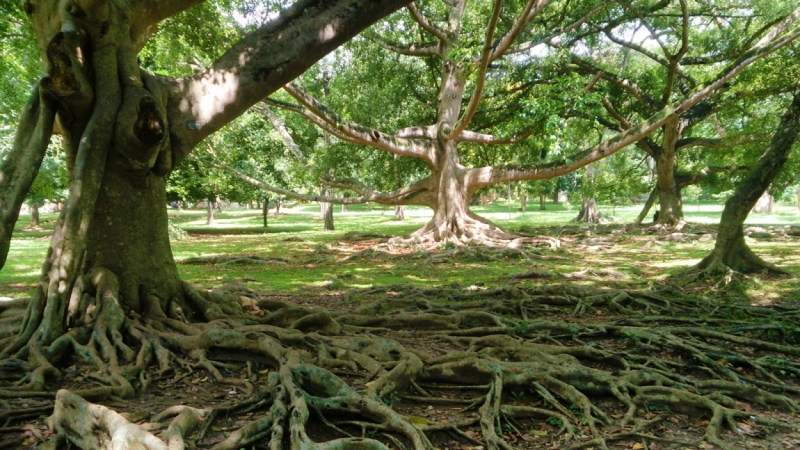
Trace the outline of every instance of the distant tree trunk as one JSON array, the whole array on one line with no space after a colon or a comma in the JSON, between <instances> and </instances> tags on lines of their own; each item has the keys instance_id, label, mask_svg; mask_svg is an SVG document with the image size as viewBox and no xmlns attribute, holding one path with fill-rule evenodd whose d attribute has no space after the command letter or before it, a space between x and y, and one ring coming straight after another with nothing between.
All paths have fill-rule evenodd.
<instances>
[{"instance_id":1,"label":"distant tree trunk","mask_svg":"<svg viewBox=\"0 0 800 450\"><path fill-rule=\"evenodd\" d=\"M221 213L222 211L222 201L220 196L218 194L215 198L215 205L218 213Z\"/></svg>"},{"instance_id":2,"label":"distant tree trunk","mask_svg":"<svg viewBox=\"0 0 800 450\"><path fill-rule=\"evenodd\" d=\"M772 213L774 205L774 197L771 195L765 192L757 201L753 208L751 212L760 213Z\"/></svg>"},{"instance_id":3,"label":"distant tree trunk","mask_svg":"<svg viewBox=\"0 0 800 450\"><path fill-rule=\"evenodd\" d=\"M741 273L755 273L765 271L776 273L786 273L785 271L763 260L750 249L744 239L743 223L755 204L783 167L800 131L800 94L796 94L791 106L783 117L767 150L737 187L733 194L727 201L721 217L715 246L712 252L698 264L697 268L715 270L721 265Z\"/></svg>"},{"instance_id":4,"label":"distant tree trunk","mask_svg":"<svg viewBox=\"0 0 800 450\"><path fill-rule=\"evenodd\" d=\"M521 206L520 207L520 211L524 213L525 212L527 211L527 201L528 197L526 194L522 194L520 198L520 202Z\"/></svg>"},{"instance_id":5,"label":"distant tree trunk","mask_svg":"<svg viewBox=\"0 0 800 450\"><path fill-rule=\"evenodd\" d=\"M553 198L552 200L553 204L557 205L560 203L559 200L559 192L556 188L553 194Z\"/></svg>"},{"instance_id":6,"label":"distant tree trunk","mask_svg":"<svg viewBox=\"0 0 800 450\"><path fill-rule=\"evenodd\" d=\"M267 228L267 217L269 214L269 197L264 197L264 228Z\"/></svg>"},{"instance_id":7,"label":"distant tree trunk","mask_svg":"<svg viewBox=\"0 0 800 450\"><path fill-rule=\"evenodd\" d=\"M327 202L320 202L320 216L324 223L324 231L335 231L334 223L333 212L332 204ZM320 195L325 196L332 196L332 191L330 187L321 186Z\"/></svg>"},{"instance_id":8,"label":"distant tree trunk","mask_svg":"<svg viewBox=\"0 0 800 450\"><path fill-rule=\"evenodd\" d=\"M332 205L329 203L325 203L323 207L325 209L324 220L324 231L334 231L335 229L334 225L333 212Z\"/></svg>"},{"instance_id":9,"label":"distant tree trunk","mask_svg":"<svg viewBox=\"0 0 800 450\"><path fill-rule=\"evenodd\" d=\"M280 213L280 211L282 204L282 199L278 198L277 200L276 198L276 209L275 214L276 218Z\"/></svg>"},{"instance_id":10,"label":"distant tree trunk","mask_svg":"<svg viewBox=\"0 0 800 450\"><path fill-rule=\"evenodd\" d=\"M578 215L573 221L579 222L583 222L596 223L601 222L602 218L602 214L600 213L594 198L590 198L584 200L580 211Z\"/></svg>"},{"instance_id":11,"label":"distant tree trunk","mask_svg":"<svg viewBox=\"0 0 800 450\"><path fill-rule=\"evenodd\" d=\"M210 195L207 200L207 225L210 225L214 224L214 198Z\"/></svg>"},{"instance_id":12,"label":"distant tree trunk","mask_svg":"<svg viewBox=\"0 0 800 450\"><path fill-rule=\"evenodd\" d=\"M659 191L657 185L651 192L642 210L637 218L634 223L635 227L641 224L647 216L654 203Z\"/></svg>"},{"instance_id":13,"label":"distant tree trunk","mask_svg":"<svg viewBox=\"0 0 800 450\"><path fill-rule=\"evenodd\" d=\"M341 204L341 212L343 213L348 211L348 205L346 204Z\"/></svg>"},{"instance_id":14,"label":"distant tree trunk","mask_svg":"<svg viewBox=\"0 0 800 450\"><path fill-rule=\"evenodd\" d=\"M31 203L31 226L34 227L39 227L40 225L40 221L39 208L38 201L35 201Z\"/></svg>"},{"instance_id":15,"label":"distant tree trunk","mask_svg":"<svg viewBox=\"0 0 800 450\"><path fill-rule=\"evenodd\" d=\"M395 207L395 211L394 215L396 220L403 221L405 220L404 210L404 206L402 205L396 205Z\"/></svg>"},{"instance_id":16,"label":"distant tree trunk","mask_svg":"<svg viewBox=\"0 0 800 450\"><path fill-rule=\"evenodd\" d=\"M546 210L546 197L544 193L541 193L539 197L539 209L543 211Z\"/></svg>"}]
</instances>

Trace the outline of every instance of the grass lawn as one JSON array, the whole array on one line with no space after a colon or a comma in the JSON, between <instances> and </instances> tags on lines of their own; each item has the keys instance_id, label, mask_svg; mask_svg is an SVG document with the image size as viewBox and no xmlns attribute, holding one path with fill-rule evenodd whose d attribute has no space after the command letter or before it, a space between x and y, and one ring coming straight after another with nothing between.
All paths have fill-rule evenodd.
<instances>
[{"instance_id":1,"label":"grass lawn","mask_svg":"<svg viewBox=\"0 0 800 450\"><path fill-rule=\"evenodd\" d=\"M323 232L316 204L291 204L282 208L280 216L270 215L265 229L259 210L232 210L217 214L213 226L206 225L206 210L169 210L173 224L191 233L189 239L172 242L175 259L245 253L287 260L267 267L252 267L179 264L180 275L191 283L206 288L242 279L254 288L294 295L310 295L331 285L352 288L403 282L430 284L489 282L526 268L531 264L523 259L509 259L505 261L453 261L449 264L431 264L426 258L379 261L361 259L342 264L341 260L370 244L354 245L341 242L346 233L355 231L393 236L407 235L431 219L431 209L407 206L405 222L394 220L393 209L376 205L370 210L364 205L351 205L346 212L335 206L335 232ZM538 211L538 203L531 203L527 213L518 212L518 206L499 201L490 205L472 207L473 211L512 231L524 226L533 227L539 234L558 235L564 244L560 251L539 250L559 256L557 260L542 262L542 266L559 273L571 273L593 267L613 268L631 276L627 283L645 286L649 283L662 283L667 277L699 261L713 247L713 239L707 234L678 242L662 241L652 235L626 235L612 230L633 221L640 211L641 205L621 207L600 206L602 212L609 215L613 212L614 224L597 226L571 222L577 211L564 205L547 204L547 211ZM0 273L0 296L17 298L29 295L37 280L56 215L43 214L41 230L27 230L25 216L18 223L6 266ZM800 275L800 245L797 238L779 239L749 239L754 251ZM752 226L800 226L800 217L795 207L781 205L771 214L751 214L746 223ZM718 222L723 204L704 203L686 205L687 231ZM786 279L767 284L752 282L748 289L756 296L782 296L781 292L796 292L794 280ZM595 239L607 240L596 245L587 245L594 229Z\"/></svg>"}]
</instances>

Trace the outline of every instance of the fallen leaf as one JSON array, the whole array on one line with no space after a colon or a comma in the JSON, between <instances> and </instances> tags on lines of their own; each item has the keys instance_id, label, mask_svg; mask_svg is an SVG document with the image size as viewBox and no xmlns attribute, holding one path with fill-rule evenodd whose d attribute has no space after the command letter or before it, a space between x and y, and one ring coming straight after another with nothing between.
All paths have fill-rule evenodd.
<instances>
[{"instance_id":1,"label":"fallen leaf","mask_svg":"<svg viewBox=\"0 0 800 450\"><path fill-rule=\"evenodd\" d=\"M530 432L529 433L536 436L545 436L548 434L547 431L543 430L536 430L532 429L528 431Z\"/></svg>"},{"instance_id":2,"label":"fallen leaf","mask_svg":"<svg viewBox=\"0 0 800 450\"><path fill-rule=\"evenodd\" d=\"M423 426L427 426L429 422L425 419L421 417L415 417L417 416L413 417L410 417L409 420L412 423L416 425Z\"/></svg>"},{"instance_id":3,"label":"fallen leaf","mask_svg":"<svg viewBox=\"0 0 800 450\"><path fill-rule=\"evenodd\" d=\"M635 443L632 447L632 449L637 450L644 449L644 445L640 443Z\"/></svg>"},{"instance_id":4,"label":"fallen leaf","mask_svg":"<svg viewBox=\"0 0 800 450\"><path fill-rule=\"evenodd\" d=\"M736 401L737 406L745 411L749 413L752 412L752 408L750 404L743 402Z\"/></svg>"}]
</instances>

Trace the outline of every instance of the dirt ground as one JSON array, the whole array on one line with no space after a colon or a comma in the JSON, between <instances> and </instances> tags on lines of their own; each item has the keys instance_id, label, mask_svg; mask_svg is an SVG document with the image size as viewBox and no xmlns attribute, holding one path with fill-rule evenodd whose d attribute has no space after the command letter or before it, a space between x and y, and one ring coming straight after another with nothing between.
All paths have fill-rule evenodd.
<instances>
[{"instance_id":1,"label":"dirt ground","mask_svg":"<svg viewBox=\"0 0 800 450\"><path fill-rule=\"evenodd\" d=\"M701 396L738 412L713 429L730 449L800 449L800 381L800 358L775 351L779 347L753 346L750 342L782 342L797 350L800 299L786 299L780 307L728 304L721 308L676 291L665 283L641 297L619 300L622 290L611 281L601 288L586 286L579 277L552 282L546 293L539 277L550 276L532 262L533 271L498 286L468 285L425 289L403 285L369 289L322 289L314 295L292 296L249 292L245 312L253 317L265 317L274 312L258 305L281 305L316 311L326 310L344 326L339 334L393 342L419 356L428 367L452 354L479 355L500 365L498 370L525 362L526 349L542 346L578 356L581 371L618 377L623 371L612 359L621 356L642 371L677 372L675 379L690 380L703 388L681 385L700 402ZM716 417L699 403L684 405L654 394L624 421L628 408L612 395L593 395L592 380L582 386L567 369L553 374L577 387L591 399L591 416L610 418L602 423L589 420L573 393L556 392L521 376L521 382L504 381L493 428L504 444L488 441L481 423L494 388L491 382L442 382L423 371L416 380L381 399L385 404L424 431L434 448L456 450L488 448L546 449L709 449L717 447L705 438ZM198 361L186 356L168 374L160 373L155 366L148 369L150 383L133 398L97 402L123 414L126 419L159 436L170 423L153 420L157 413L177 404L199 409L224 411L203 429L204 437L196 442L197 433L188 436L189 448L209 448L243 426L269 414L269 406L229 407L247 402L248 394L238 387L217 382L211 373L192 364ZM7 389L13 377L0 381L0 447L34 449L54 434L48 426L56 389L79 390L102 386L91 366L74 363L62 368L60 381L49 380L41 394L15 398ZM346 412L312 413L304 429L313 441L324 441L345 435L378 439L390 448L407 449L407 441ZM207 356L227 379L249 380L256 389L280 366L256 354L211 348ZM364 393L379 375L354 364L329 369L357 392ZM786 401L762 395L737 394L736 389L708 383L721 375L760 382L766 392L782 396ZM762 331L774 316L796 325L775 335ZM767 319L756 323L746 317L730 318L739 307L747 315L765 311ZM492 315L503 328L480 322L482 315L464 315L477 311ZM350 244L349 254L367 249L376 242L359 242ZM661 329L660 338L680 337L680 342L654 340L648 332ZM460 321L450 328L434 320L437 315ZM701 330L722 330L737 340L727 340ZM251 442L241 448L268 448L266 440ZM414 256L404 249L390 257L399 258ZM4 374L16 362L4 360ZM697 349L711 359L705 361L693 352ZM571 359L561 361L564 366L576 364ZM452 380L470 378L463 372ZM611 292L616 300L601 300ZM580 357L595 354L603 357Z\"/></svg>"}]
</instances>

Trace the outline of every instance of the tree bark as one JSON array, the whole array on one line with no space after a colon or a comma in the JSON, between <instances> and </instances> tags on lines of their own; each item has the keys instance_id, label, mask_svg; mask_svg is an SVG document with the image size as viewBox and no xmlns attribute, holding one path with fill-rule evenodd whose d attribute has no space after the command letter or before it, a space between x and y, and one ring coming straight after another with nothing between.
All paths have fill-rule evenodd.
<instances>
[{"instance_id":1,"label":"tree bark","mask_svg":"<svg viewBox=\"0 0 800 450\"><path fill-rule=\"evenodd\" d=\"M40 221L39 206L38 201L33 201L35 202L31 202L31 227L39 227L40 225Z\"/></svg>"},{"instance_id":2,"label":"tree bark","mask_svg":"<svg viewBox=\"0 0 800 450\"><path fill-rule=\"evenodd\" d=\"M578 215L573 221L580 222L597 223L602 221L602 214L600 213L594 198L588 198L583 201L581 209Z\"/></svg>"},{"instance_id":3,"label":"tree bark","mask_svg":"<svg viewBox=\"0 0 800 450\"><path fill-rule=\"evenodd\" d=\"M264 197L264 228L267 228L267 216L269 213L269 197Z\"/></svg>"},{"instance_id":4,"label":"tree bark","mask_svg":"<svg viewBox=\"0 0 800 450\"><path fill-rule=\"evenodd\" d=\"M335 230L332 204L328 202L319 202L320 208L320 217L324 223L324 231L333 231ZM320 191L320 195L325 196L331 196L331 189L325 186L321 186Z\"/></svg>"},{"instance_id":5,"label":"tree bark","mask_svg":"<svg viewBox=\"0 0 800 450\"><path fill-rule=\"evenodd\" d=\"M143 296L152 296L159 299L163 311L167 311L167 304L171 299L182 297L182 289L170 246L168 230L168 216L166 208L166 179L151 174L144 178L132 178L114 170L108 170L105 175L89 231L85 268L103 267L111 271L117 276L121 302L137 312L142 312ZM209 219L213 225L213 205L210 196L208 204Z\"/></svg>"},{"instance_id":6,"label":"tree bark","mask_svg":"<svg viewBox=\"0 0 800 450\"><path fill-rule=\"evenodd\" d=\"M766 151L738 186L731 197L727 200L721 218L714 250L697 265L699 269L717 270L720 265L742 273L753 273L765 271L776 273L786 273L785 271L763 260L752 251L744 240L743 223L755 204L778 174L784 165L800 131L800 94L796 94L786 114L782 117L781 122Z\"/></svg>"},{"instance_id":7,"label":"tree bark","mask_svg":"<svg viewBox=\"0 0 800 450\"><path fill-rule=\"evenodd\" d=\"M660 209L658 223L670 226L678 225L683 219L683 214L680 187L676 180L677 158L675 145L680 136L681 128L679 119L676 117L666 123L663 128L664 136L662 144L655 156L657 175L657 183Z\"/></svg>"}]
</instances>

